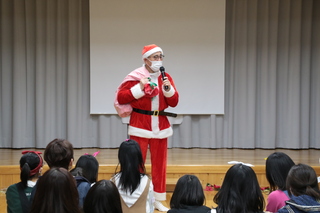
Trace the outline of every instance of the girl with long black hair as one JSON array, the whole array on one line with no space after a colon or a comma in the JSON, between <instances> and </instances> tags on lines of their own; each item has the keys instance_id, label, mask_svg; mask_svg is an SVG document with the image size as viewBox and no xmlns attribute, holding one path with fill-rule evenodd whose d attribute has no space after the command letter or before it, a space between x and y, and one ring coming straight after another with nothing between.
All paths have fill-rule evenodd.
<instances>
[{"instance_id":1,"label":"girl with long black hair","mask_svg":"<svg viewBox=\"0 0 320 213\"><path fill-rule=\"evenodd\" d=\"M135 140L128 139L122 143L119 148L118 157L120 167L120 171L116 173L112 179L118 189L121 198L122 210L124 213L129 212L143 212L150 213L154 211L153 202L154 202L153 189L153 185L150 179L146 174L145 168L139 144Z\"/></svg>"}]
</instances>

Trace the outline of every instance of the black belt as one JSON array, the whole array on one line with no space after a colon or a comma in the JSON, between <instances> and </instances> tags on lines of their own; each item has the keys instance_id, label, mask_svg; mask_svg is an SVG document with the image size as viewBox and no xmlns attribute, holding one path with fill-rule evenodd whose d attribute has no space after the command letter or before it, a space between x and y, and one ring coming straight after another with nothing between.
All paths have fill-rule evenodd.
<instances>
[{"instance_id":1,"label":"black belt","mask_svg":"<svg viewBox=\"0 0 320 213\"><path fill-rule=\"evenodd\" d=\"M161 115L166 116L177 117L177 114L163 111L156 110L154 111L143 110L135 108L133 108L133 111L139 113L149 115L157 116Z\"/></svg>"}]
</instances>

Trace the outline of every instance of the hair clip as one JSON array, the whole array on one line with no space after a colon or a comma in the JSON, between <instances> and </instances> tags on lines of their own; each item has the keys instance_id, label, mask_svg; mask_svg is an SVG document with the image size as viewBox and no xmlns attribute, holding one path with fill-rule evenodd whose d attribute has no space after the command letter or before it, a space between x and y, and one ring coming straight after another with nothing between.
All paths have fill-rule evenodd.
<instances>
[{"instance_id":1,"label":"hair clip","mask_svg":"<svg viewBox=\"0 0 320 213\"><path fill-rule=\"evenodd\" d=\"M99 151L95 152L92 154L93 157L95 157L101 152ZM84 155L90 155L89 153L85 153Z\"/></svg>"},{"instance_id":2,"label":"hair clip","mask_svg":"<svg viewBox=\"0 0 320 213\"><path fill-rule=\"evenodd\" d=\"M124 141L129 141L131 139L127 139Z\"/></svg>"},{"instance_id":3,"label":"hair clip","mask_svg":"<svg viewBox=\"0 0 320 213\"><path fill-rule=\"evenodd\" d=\"M92 156L96 157L100 152L101 151L98 151L94 153L93 152Z\"/></svg>"},{"instance_id":4,"label":"hair clip","mask_svg":"<svg viewBox=\"0 0 320 213\"><path fill-rule=\"evenodd\" d=\"M254 165L247 163L245 163L237 161L229 161L228 164L240 164L245 165L250 167L254 167Z\"/></svg>"}]
</instances>

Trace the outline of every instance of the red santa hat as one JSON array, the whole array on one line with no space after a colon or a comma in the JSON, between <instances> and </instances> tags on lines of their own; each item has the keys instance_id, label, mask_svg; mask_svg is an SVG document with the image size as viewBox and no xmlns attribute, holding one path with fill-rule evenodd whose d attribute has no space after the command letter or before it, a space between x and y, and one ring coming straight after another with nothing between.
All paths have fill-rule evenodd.
<instances>
[{"instance_id":1,"label":"red santa hat","mask_svg":"<svg viewBox=\"0 0 320 213\"><path fill-rule=\"evenodd\" d=\"M163 52L161 48L154 44L149 44L151 45L144 46L143 50L142 51L142 59L146 58L155 53L160 51L162 55L163 53Z\"/></svg>"}]
</instances>

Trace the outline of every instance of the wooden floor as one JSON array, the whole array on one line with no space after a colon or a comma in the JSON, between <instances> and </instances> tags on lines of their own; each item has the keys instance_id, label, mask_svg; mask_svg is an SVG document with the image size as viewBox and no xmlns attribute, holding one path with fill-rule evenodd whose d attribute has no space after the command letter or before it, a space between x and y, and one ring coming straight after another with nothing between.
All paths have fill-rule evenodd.
<instances>
[{"instance_id":1,"label":"wooden floor","mask_svg":"<svg viewBox=\"0 0 320 213\"><path fill-rule=\"evenodd\" d=\"M216 181L211 184L222 184L221 183L223 178L219 178L219 183L216 183L218 180L209 177L206 170L212 170L212 172L223 173L231 166L227 163L230 161L240 161L246 163L254 164L254 169L258 175L259 172L263 176L265 161L268 155L276 151L280 151L289 155L295 163L305 163L315 168L319 176L320 174L320 150L309 149L305 150L296 150L278 149L274 150L252 149L184 149L174 148L172 149L168 149L168 167L167 176L170 176L175 181L183 174L191 173L199 175L199 179L202 179L204 187L208 181ZM97 157L101 169L99 171L99 179L105 179L110 177L108 176L100 174L100 172L113 173L115 168L118 163L117 157L118 149L75 149L74 158L75 156L75 161L82 155L86 153L92 154L97 151L101 151ZM13 173L17 173L19 168L18 164L23 150L31 150L29 149L0 149L0 174L9 174L8 168L17 168ZM11 180L12 183L6 183L6 185L0 185L0 213L6 212L5 190L7 186L18 181L17 177ZM212 199L216 191L206 191L206 205L210 207L215 206ZM167 200L164 204L168 207L172 193L168 192L167 195ZM147 170L150 170L150 160L148 155L146 163ZM260 178L259 181L265 185L267 183ZM39 151L45 151L42 149L36 149Z\"/></svg>"},{"instance_id":2,"label":"wooden floor","mask_svg":"<svg viewBox=\"0 0 320 213\"><path fill-rule=\"evenodd\" d=\"M239 161L256 165L265 165L265 158L270 154L276 151L283 152L287 154L293 159L295 163L304 163L313 166L319 166L320 150L311 149L299 150L277 149L268 150L264 149L196 149L198 148L186 149L173 148L168 150L168 165L224 165L231 161ZM98 149L74 149L74 155L75 161L82 155L86 153L91 154L99 150L100 152L97 157L100 165L114 165L118 163L117 154L118 156L118 149ZM0 165L18 165L21 156L21 152L25 150L35 150L44 152L44 149L0 149ZM148 156L146 164L150 163Z\"/></svg>"}]
</instances>

